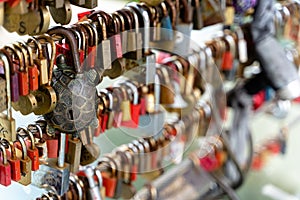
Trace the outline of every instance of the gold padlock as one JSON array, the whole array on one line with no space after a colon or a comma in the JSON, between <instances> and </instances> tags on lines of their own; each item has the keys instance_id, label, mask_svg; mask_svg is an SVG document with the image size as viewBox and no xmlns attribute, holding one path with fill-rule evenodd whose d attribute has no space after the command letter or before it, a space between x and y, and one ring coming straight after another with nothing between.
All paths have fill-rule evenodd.
<instances>
[{"instance_id":1,"label":"gold padlock","mask_svg":"<svg viewBox=\"0 0 300 200\"><path fill-rule=\"evenodd\" d=\"M11 100L10 75L10 68L8 60L8 56L2 51L0 53L0 59L2 60L4 67L5 71L6 85L6 97L1 100L5 102L7 101L7 113L6 115L2 113L0 115L0 137L2 137L8 140L9 141L15 141L16 139L15 123L15 119L12 116Z\"/></svg>"}]
</instances>

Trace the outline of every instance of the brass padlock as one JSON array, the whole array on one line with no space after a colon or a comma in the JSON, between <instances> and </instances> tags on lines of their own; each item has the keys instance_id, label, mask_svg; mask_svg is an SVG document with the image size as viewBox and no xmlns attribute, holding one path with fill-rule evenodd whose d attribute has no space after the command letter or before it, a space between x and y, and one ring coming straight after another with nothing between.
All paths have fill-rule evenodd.
<instances>
[{"instance_id":1,"label":"brass padlock","mask_svg":"<svg viewBox=\"0 0 300 200\"><path fill-rule=\"evenodd\" d=\"M10 84L11 86L10 79L10 68L8 60L8 58L4 53L0 51L0 59L2 60L4 67L5 71L6 85L6 96L3 97L3 94L2 97L2 102L6 102L7 104L7 113L6 115L2 113L1 112L0 119L0 125L1 129L0 133L0 137L2 137L10 141L15 141L16 139L15 120L12 116L11 97L11 91Z\"/></svg>"},{"instance_id":2,"label":"brass padlock","mask_svg":"<svg viewBox=\"0 0 300 200\"><path fill-rule=\"evenodd\" d=\"M20 178L19 183L26 186L30 184L31 182L31 173L32 163L31 159L27 156L27 148L24 140L20 134L17 134L17 138L19 143L21 144L21 148L22 154L20 159L21 163L21 180Z\"/></svg>"}]
</instances>

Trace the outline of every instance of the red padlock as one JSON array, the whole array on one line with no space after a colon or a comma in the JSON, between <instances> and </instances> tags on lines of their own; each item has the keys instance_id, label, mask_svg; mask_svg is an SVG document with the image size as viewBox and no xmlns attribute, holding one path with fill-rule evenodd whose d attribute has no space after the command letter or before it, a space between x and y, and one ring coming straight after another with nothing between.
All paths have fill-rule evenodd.
<instances>
[{"instance_id":1,"label":"red padlock","mask_svg":"<svg viewBox=\"0 0 300 200\"><path fill-rule=\"evenodd\" d=\"M103 157L98 164L98 166L101 166L102 163L108 164L111 171L110 172L104 171L101 172L103 183L103 187L105 187L106 197L113 198L115 194L115 192L117 185L117 179L116 172L117 166L106 157Z\"/></svg>"},{"instance_id":2,"label":"red padlock","mask_svg":"<svg viewBox=\"0 0 300 200\"><path fill-rule=\"evenodd\" d=\"M94 136L97 137L106 130L106 126L108 118L108 116L104 114L106 109L106 99L102 96L100 96L99 99L100 102L99 102L97 110L98 126L95 130L94 132Z\"/></svg>"},{"instance_id":3,"label":"red padlock","mask_svg":"<svg viewBox=\"0 0 300 200\"><path fill-rule=\"evenodd\" d=\"M58 157L59 143L58 138L58 134L57 134L54 132L50 134L49 133L43 134L43 139L46 140L47 147L48 151L48 158L56 158Z\"/></svg>"},{"instance_id":4,"label":"red padlock","mask_svg":"<svg viewBox=\"0 0 300 200\"><path fill-rule=\"evenodd\" d=\"M3 142L7 145L10 150L10 152L7 152L7 158L9 163L11 167L11 179L15 181L19 181L21 178L21 171L20 160L21 159L17 158L15 146L7 140L6 139L2 139Z\"/></svg>"},{"instance_id":5,"label":"red padlock","mask_svg":"<svg viewBox=\"0 0 300 200\"><path fill-rule=\"evenodd\" d=\"M226 71L230 71L233 67L234 63L235 51L236 51L235 42L232 36L230 35L225 35L224 40L226 45L226 49L225 53L224 53L222 58L221 69Z\"/></svg>"},{"instance_id":6,"label":"red padlock","mask_svg":"<svg viewBox=\"0 0 300 200\"><path fill-rule=\"evenodd\" d=\"M38 148L35 147L35 140L33 134L29 131L25 129L21 128L19 128L18 127L17 132L20 130L21 130L25 132L27 136L29 136L30 141L30 145L28 149L27 147L27 154L30 159L31 159L32 163L31 168L32 166L32 171L35 171L39 169L39 153Z\"/></svg>"},{"instance_id":7,"label":"red padlock","mask_svg":"<svg viewBox=\"0 0 300 200\"><path fill-rule=\"evenodd\" d=\"M7 159L7 156L5 146L4 148L3 144L0 144L0 149L2 153L2 162L0 164L0 184L4 186L9 186L11 183L11 167Z\"/></svg>"},{"instance_id":8,"label":"red padlock","mask_svg":"<svg viewBox=\"0 0 300 200\"><path fill-rule=\"evenodd\" d=\"M200 166L205 170L209 172L211 172L217 169L219 165L218 160L217 160L214 146L208 143L202 145L203 154L202 155L199 159L200 163Z\"/></svg>"}]
</instances>

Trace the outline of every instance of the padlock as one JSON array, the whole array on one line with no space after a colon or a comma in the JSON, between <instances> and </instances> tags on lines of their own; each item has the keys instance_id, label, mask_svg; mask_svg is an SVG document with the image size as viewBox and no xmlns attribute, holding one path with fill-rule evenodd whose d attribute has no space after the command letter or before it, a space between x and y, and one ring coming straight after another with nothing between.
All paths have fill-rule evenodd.
<instances>
[{"instance_id":1,"label":"padlock","mask_svg":"<svg viewBox=\"0 0 300 200\"><path fill-rule=\"evenodd\" d=\"M86 28L86 29L89 33L88 41L87 56L87 69L94 68L95 68L96 64L97 57L98 39L98 33L95 25L91 23L85 21L80 23L82 26Z\"/></svg>"},{"instance_id":2,"label":"padlock","mask_svg":"<svg viewBox=\"0 0 300 200\"><path fill-rule=\"evenodd\" d=\"M98 168L100 168L104 166L110 170L110 172L102 171L101 172L103 182L103 186L105 189L105 196L111 198L115 197L114 196L117 185L117 179L115 175L116 173L117 166L110 160L106 157L102 157L98 163L97 169Z\"/></svg>"},{"instance_id":3,"label":"padlock","mask_svg":"<svg viewBox=\"0 0 300 200\"><path fill-rule=\"evenodd\" d=\"M81 72L79 57L77 50L77 43L74 36L71 31L63 27L56 27L49 30L47 34L54 35L58 35L66 37L72 51L73 59L73 66L67 66L65 58L63 55L58 55L56 63L58 67L53 73L52 87L57 92L57 101L56 106L52 112L44 115L45 119L53 126L61 131L68 133L79 131L89 126L96 116L96 86L94 81L99 82L94 79L90 80L95 76L96 80L99 76L96 71ZM94 72L97 74L89 74ZM70 71L72 75L70 78Z\"/></svg>"},{"instance_id":4,"label":"padlock","mask_svg":"<svg viewBox=\"0 0 300 200\"><path fill-rule=\"evenodd\" d=\"M176 39L174 49L172 52L181 56L187 56L190 52L191 54L190 44L191 40L190 42L191 33L193 25L192 21L192 17L193 11L192 13L190 1L186 0L181 0L181 5L183 10L180 13L180 20L176 26Z\"/></svg>"},{"instance_id":5,"label":"padlock","mask_svg":"<svg viewBox=\"0 0 300 200\"><path fill-rule=\"evenodd\" d=\"M126 7L129 7L132 11L135 17L138 16L142 16L142 20L137 23L141 26L139 27L143 27L142 37L142 55L145 54L149 54L150 52L149 46L150 38L150 18L149 14L145 8L135 2L131 2L127 4ZM138 19L140 19L140 17L135 18ZM141 32L138 30L137 30L137 31ZM139 40L136 41L139 42Z\"/></svg>"},{"instance_id":6,"label":"padlock","mask_svg":"<svg viewBox=\"0 0 300 200\"><path fill-rule=\"evenodd\" d=\"M122 115L122 119L121 124L122 126L122 122L131 120L130 103L130 102L126 89L124 87L120 86L120 88L122 92L123 102L122 100L120 107L121 107Z\"/></svg>"},{"instance_id":7,"label":"padlock","mask_svg":"<svg viewBox=\"0 0 300 200\"><path fill-rule=\"evenodd\" d=\"M18 61L15 62L19 62L19 68L17 72L18 73L19 83L19 90L20 96L25 96L29 94L29 84L28 67L28 62L25 56L27 56L27 54L26 50L22 48L16 43L14 43L13 46L16 50L20 53L18 57ZM22 58L22 62L21 60Z\"/></svg>"},{"instance_id":8,"label":"padlock","mask_svg":"<svg viewBox=\"0 0 300 200\"><path fill-rule=\"evenodd\" d=\"M116 78L122 75L124 71L125 67L125 59L123 59L123 45L122 47L123 42L121 40L121 35L120 31L121 29L120 18L116 17L116 13L114 16L103 12L102 17L103 15L106 22L107 36L108 37L110 41L111 51L111 57L112 65L111 69L106 69L103 75L108 76L112 79Z\"/></svg>"},{"instance_id":9,"label":"padlock","mask_svg":"<svg viewBox=\"0 0 300 200\"><path fill-rule=\"evenodd\" d=\"M222 70L227 71L231 70L233 67L236 51L235 52L236 47L235 46L235 42L232 36L228 35L226 35L224 39L225 41L226 46L226 50L223 56L221 67Z\"/></svg>"},{"instance_id":10,"label":"padlock","mask_svg":"<svg viewBox=\"0 0 300 200\"><path fill-rule=\"evenodd\" d=\"M115 20L120 22L121 41L122 51L122 55L126 53L127 51L127 46L128 34L128 30L131 30L133 25L131 21L131 17L127 14L125 10L119 10L115 12L112 15ZM136 48L135 40L133 40L134 44L133 45L134 47L132 48Z\"/></svg>"},{"instance_id":11,"label":"padlock","mask_svg":"<svg viewBox=\"0 0 300 200\"><path fill-rule=\"evenodd\" d=\"M21 184L26 186L30 184L31 182L32 177L31 172L31 168L32 162L28 156L27 155L27 148L24 140L20 134L18 132L17 137L17 141L20 143L21 147L22 154L20 159L21 167L21 178L18 182Z\"/></svg>"},{"instance_id":12,"label":"padlock","mask_svg":"<svg viewBox=\"0 0 300 200\"><path fill-rule=\"evenodd\" d=\"M201 7L201 3L200 0L192 0L193 12L193 29L199 30L204 27L203 22Z\"/></svg>"},{"instance_id":13,"label":"padlock","mask_svg":"<svg viewBox=\"0 0 300 200\"><path fill-rule=\"evenodd\" d=\"M153 48L162 49L166 51L172 52L174 48L174 37L176 33L176 32L172 30L175 29L176 20L177 12L174 3L171 1L164 1L159 5L159 9L160 7L162 11L162 16L159 16L160 26L156 25L153 29L153 31L157 30L156 37L155 39L154 37L152 42L151 40L149 44L151 48ZM172 11L171 12L170 15L168 10Z\"/></svg>"},{"instance_id":14,"label":"padlock","mask_svg":"<svg viewBox=\"0 0 300 200\"><path fill-rule=\"evenodd\" d=\"M79 58L81 66L81 67L82 72L85 68L84 64L83 64L87 56L88 36L89 37L87 32L85 28L79 24L74 24L76 25L72 25L70 30L73 32L76 37L78 46Z\"/></svg>"},{"instance_id":15,"label":"padlock","mask_svg":"<svg viewBox=\"0 0 300 200\"><path fill-rule=\"evenodd\" d=\"M123 99L122 96L123 94L120 88L116 87L114 87L110 89L110 90L112 94L113 103L112 105L112 109L114 113L108 120L107 126L108 128L112 128L113 127L118 128L121 126L122 118L122 114L121 106L120 106ZM112 117L114 118L111 118Z\"/></svg>"},{"instance_id":16,"label":"padlock","mask_svg":"<svg viewBox=\"0 0 300 200\"><path fill-rule=\"evenodd\" d=\"M36 39L32 37L27 40L28 45L31 45L29 44L34 43L35 46L33 47L37 48L38 53L34 55L37 55L37 57L33 59L34 63L38 66L39 74L39 84L42 85L47 84L48 82L48 62L47 58L44 57L41 43Z\"/></svg>"},{"instance_id":17,"label":"padlock","mask_svg":"<svg viewBox=\"0 0 300 200\"><path fill-rule=\"evenodd\" d=\"M20 14L20 15L28 13L28 2L27 4L26 0L21 0L17 1L18 0L14 1L10 1L6 3L5 4L5 12L8 14Z\"/></svg>"},{"instance_id":18,"label":"padlock","mask_svg":"<svg viewBox=\"0 0 300 200\"><path fill-rule=\"evenodd\" d=\"M136 25L133 27L133 30L127 32L127 42L126 47L127 47L125 52L123 52L123 57L129 59L136 60L140 60L142 57L143 41L142 36L143 38L142 34L139 29L140 25L139 17L138 16L137 12L134 11L133 8L129 7L125 7L125 16L130 17L131 14L132 18L131 24L132 23Z\"/></svg>"},{"instance_id":19,"label":"padlock","mask_svg":"<svg viewBox=\"0 0 300 200\"><path fill-rule=\"evenodd\" d=\"M81 152L82 144L80 140L76 135L72 135L68 140L68 148L67 157L67 161L70 165L70 172L75 173L77 173L79 170L80 162Z\"/></svg>"},{"instance_id":20,"label":"padlock","mask_svg":"<svg viewBox=\"0 0 300 200\"><path fill-rule=\"evenodd\" d=\"M97 169L97 166L94 170L95 172L95 176L96 174L99 189L101 198L102 200L105 199L105 187L103 187L103 180L102 176L101 171Z\"/></svg>"},{"instance_id":21,"label":"padlock","mask_svg":"<svg viewBox=\"0 0 300 200\"><path fill-rule=\"evenodd\" d=\"M131 90L132 100L130 104L130 109L131 119L128 121L122 121L121 125L125 127L132 128L137 128L139 124L139 118L140 108L141 106L139 102L139 98L137 86L129 81L125 81L125 87L127 86Z\"/></svg>"},{"instance_id":22,"label":"padlock","mask_svg":"<svg viewBox=\"0 0 300 200\"><path fill-rule=\"evenodd\" d=\"M31 93L34 95L37 100L37 108L33 110L34 114L39 115L45 114L51 112L55 108L57 100L56 91L52 88L51 84L52 78L52 72L54 67L55 53L55 44L52 38L50 37L45 34L43 35L37 36L37 40L42 46L45 44L47 47L47 44L50 43L52 55L50 56L49 67L48 69L48 63L47 59L43 56L41 57L45 60L41 60L37 63L39 63L42 65L39 67L40 71L40 78L41 80L42 75L44 80L41 82L40 80L39 88L35 91ZM42 43L42 40L46 40L48 43ZM44 53L40 51L39 56L40 58L42 54ZM41 48L39 51L42 50Z\"/></svg>"},{"instance_id":23,"label":"padlock","mask_svg":"<svg viewBox=\"0 0 300 200\"><path fill-rule=\"evenodd\" d=\"M118 158L118 157L114 155L109 155L109 154L105 156L113 165L114 166L115 166L114 172L113 176L116 178L116 185L115 189L113 193L113 197L111 197L116 199L121 197L122 191L123 182L121 168L121 162Z\"/></svg>"},{"instance_id":24,"label":"padlock","mask_svg":"<svg viewBox=\"0 0 300 200\"><path fill-rule=\"evenodd\" d=\"M58 157L59 143L58 139L58 135L57 131L50 126L48 124L45 120L39 120L35 122L37 123L36 124L42 128L43 138L46 141L47 151L48 158L56 158Z\"/></svg>"},{"instance_id":25,"label":"padlock","mask_svg":"<svg viewBox=\"0 0 300 200\"><path fill-rule=\"evenodd\" d=\"M165 67L161 67L156 69L158 77L159 77L160 81L160 104L173 104L175 101L175 92L172 84L170 80L170 73L169 73L167 68Z\"/></svg>"},{"instance_id":26,"label":"padlock","mask_svg":"<svg viewBox=\"0 0 300 200\"><path fill-rule=\"evenodd\" d=\"M10 67L10 71L11 87L11 101L14 102L18 101L19 99L19 89L18 78L18 74L16 72L16 68L15 68L11 58L8 51L7 52L6 47L4 47L1 52L6 55ZM9 48L11 47L7 47L11 50L12 50L14 50ZM15 51L11 51L13 52Z\"/></svg>"},{"instance_id":27,"label":"padlock","mask_svg":"<svg viewBox=\"0 0 300 200\"><path fill-rule=\"evenodd\" d=\"M238 38L238 53L239 61L242 63L244 63L248 61L248 60L247 43L244 37L244 34L241 28L239 27L237 27L236 30L236 34Z\"/></svg>"},{"instance_id":28,"label":"padlock","mask_svg":"<svg viewBox=\"0 0 300 200\"><path fill-rule=\"evenodd\" d=\"M97 98L99 99L97 103L98 104L97 109L97 114L98 126L95 130L94 132L94 136L97 137L102 133L104 133L104 131L105 131L108 118L108 116L106 115L104 115L106 109L105 105L106 107L106 100L102 98Z\"/></svg>"},{"instance_id":29,"label":"padlock","mask_svg":"<svg viewBox=\"0 0 300 200\"><path fill-rule=\"evenodd\" d=\"M93 168L89 166L84 171L84 173L88 181L88 199L101 200L101 196L99 186L96 182L94 178L95 172ZM102 180L102 177L101 178ZM99 183L99 180L98 181Z\"/></svg>"},{"instance_id":30,"label":"padlock","mask_svg":"<svg viewBox=\"0 0 300 200\"><path fill-rule=\"evenodd\" d=\"M23 82L27 80L29 93L26 95L21 95L19 101L15 103L13 103L13 107L24 115L27 115L31 113L36 109L37 109L37 100L35 96L32 93L31 88L33 91L37 89L39 85L38 78L38 70L36 66L34 66L32 56L32 52L30 48L25 44L21 44L23 43L19 42L14 46L21 50L24 60L24 65L27 71L26 73L21 73L25 75L24 76L28 75L28 77L24 77L19 81Z\"/></svg>"},{"instance_id":31,"label":"padlock","mask_svg":"<svg viewBox=\"0 0 300 200\"><path fill-rule=\"evenodd\" d=\"M3 139L0 141L4 143L9 146L10 152L10 156L7 158L9 163L10 163L11 169L11 179L14 181L19 181L21 178L21 171L20 160L21 159L17 158L16 151L15 147L12 142L7 141L9 140Z\"/></svg>"},{"instance_id":32,"label":"padlock","mask_svg":"<svg viewBox=\"0 0 300 200\"><path fill-rule=\"evenodd\" d=\"M151 167L151 148L148 142L142 138L138 140L139 143L143 145L144 152L143 155L145 162L145 167L144 172L146 173L151 172L152 168Z\"/></svg>"},{"instance_id":33,"label":"padlock","mask_svg":"<svg viewBox=\"0 0 300 200\"><path fill-rule=\"evenodd\" d=\"M109 38L108 40L107 29L107 24L105 18L107 16L105 16L103 11L96 11L98 12L94 12L89 15L88 18L98 22L99 28L100 29L102 33L101 38L99 38L98 50L100 50L96 53L101 56L98 56L97 59L97 63L100 63L100 69L103 70L111 69L112 58L111 57L111 46Z\"/></svg>"},{"instance_id":34,"label":"padlock","mask_svg":"<svg viewBox=\"0 0 300 200\"><path fill-rule=\"evenodd\" d=\"M31 147L27 148L27 154L30 159L31 159L32 163L32 171L35 171L39 169L39 154L38 150L35 146L35 141L33 135L30 131L23 128L19 128L18 127L17 132L23 132L29 137L30 141L30 146Z\"/></svg>"},{"instance_id":35,"label":"padlock","mask_svg":"<svg viewBox=\"0 0 300 200\"><path fill-rule=\"evenodd\" d=\"M102 124L103 122L102 128L104 129L102 130L104 133L105 129L109 129L112 128L113 124L114 117L115 111L113 109L114 105L114 101L112 93L109 90L105 89L100 89L102 90L98 91L104 95L103 98L106 98L106 103L107 101L106 107L106 111L104 115L107 115L103 120Z\"/></svg>"},{"instance_id":36,"label":"padlock","mask_svg":"<svg viewBox=\"0 0 300 200\"><path fill-rule=\"evenodd\" d=\"M144 146L140 143L139 144L138 140L134 140L130 143L133 145L137 148L138 152L135 152L139 155L137 155L139 160L138 171L140 173L144 173L146 168L146 160L144 156L145 152Z\"/></svg>"},{"instance_id":37,"label":"padlock","mask_svg":"<svg viewBox=\"0 0 300 200\"><path fill-rule=\"evenodd\" d=\"M36 124L30 124L27 126L27 130L31 132L34 136L35 140L35 146L38 150L39 162L41 164L45 164L47 162L48 156L48 152L47 143L45 139L44 141L42 129L40 125Z\"/></svg>"},{"instance_id":38,"label":"padlock","mask_svg":"<svg viewBox=\"0 0 300 200\"><path fill-rule=\"evenodd\" d=\"M139 163L140 161L138 156L139 156L138 154L138 150L136 146L135 146L131 143L129 143L128 146L123 147L124 149L125 147L125 150L130 152L132 160L132 164L130 178L132 182L137 180L137 175L139 172ZM121 148L121 147L123 146L119 147Z\"/></svg>"},{"instance_id":39,"label":"padlock","mask_svg":"<svg viewBox=\"0 0 300 200\"><path fill-rule=\"evenodd\" d=\"M58 194L58 195L62 195L67 192L67 191L69 187L69 176L70 178L69 164L65 163L65 156L66 138L66 134L64 133L60 133L60 144L59 155L57 159L48 159L48 164L46 165L41 165L39 170L34 172L33 175L32 184L33 184L39 187L43 187L45 184L55 188Z\"/></svg>"},{"instance_id":40,"label":"padlock","mask_svg":"<svg viewBox=\"0 0 300 200\"><path fill-rule=\"evenodd\" d=\"M7 114L0 117L0 125L1 129L2 129L0 133L0 137L7 139L9 141L15 141L16 139L15 124L15 120L12 116L11 99L11 95L10 84L11 86L10 77L10 68L9 63L7 58L4 54L0 52L0 58L2 61L4 66L5 72L6 90L6 94L3 90L4 93L2 94L7 96L5 98L4 96L2 102L6 102L7 104Z\"/></svg>"},{"instance_id":41,"label":"padlock","mask_svg":"<svg viewBox=\"0 0 300 200\"><path fill-rule=\"evenodd\" d=\"M3 144L0 144L0 149L2 153L2 162L0 164L0 184L4 186L9 186L11 183L11 166L7 159L7 156L5 146L4 148Z\"/></svg>"},{"instance_id":42,"label":"padlock","mask_svg":"<svg viewBox=\"0 0 300 200\"><path fill-rule=\"evenodd\" d=\"M27 53L27 58L25 58L28 62L28 67L29 83L29 87L30 91L34 91L38 89L39 85L39 71L37 67L34 63L33 58L33 53L31 48L26 44L22 42L19 42L19 43L22 47L26 49Z\"/></svg>"},{"instance_id":43,"label":"padlock","mask_svg":"<svg viewBox=\"0 0 300 200\"><path fill-rule=\"evenodd\" d=\"M44 23L43 21L45 18L45 22L49 22L50 19L43 15L41 15L39 7L35 8L30 8L29 4L23 1L25 1L26 0L21 0L18 6L12 7L6 4L5 13L4 28L10 32L16 32L20 35L27 35L25 34L31 35L38 34L40 31L40 25ZM32 2L31 5L35 5ZM48 12L44 12L45 15Z\"/></svg>"},{"instance_id":44,"label":"padlock","mask_svg":"<svg viewBox=\"0 0 300 200\"><path fill-rule=\"evenodd\" d=\"M151 155L151 168L152 170L156 170L157 169L158 161L157 153L158 145L157 141L152 137L149 137L144 139L149 143Z\"/></svg>"},{"instance_id":45,"label":"padlock","mask_svg":"<svg viewBox=\"0 0 300 200\"><path fill-rule=\"evenodd\" d=\"M72 11L70 1L68 0L60 1L62 0L55 0L55 2L63 2L62 7L52 6L50 6L48 7L51 15L54 21L57 23L64 25L69 24L72 18Z\"/></svg>"},{"instance_id":46,"label":"padlock","mask_svg":"<svg viewBox=\"0 0 300 200\"><path fill-rule=\"evenodd\" d=\"M114 99L112 94L109 90L105 89L104 90L100 90L100 92L103 92L106 96L108 98L107 103L108 101L108 106L106 110L107 112L108 117L107 120L106 125L106 129L111 129L113 127L113 123L115 114L115 112L113 108L114 108Z\"/></svg>"}]
</instances>

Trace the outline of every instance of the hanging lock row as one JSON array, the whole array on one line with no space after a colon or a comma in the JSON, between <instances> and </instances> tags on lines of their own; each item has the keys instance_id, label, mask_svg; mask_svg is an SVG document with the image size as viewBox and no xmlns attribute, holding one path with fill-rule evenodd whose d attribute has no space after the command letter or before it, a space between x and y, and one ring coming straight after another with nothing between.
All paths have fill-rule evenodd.
<instances>
[{"instance_id":1,"label":"hanging lock row","mask_svg":"<svg viewBox=\"0 0 300 200\"><path fill-rule=\"evenodd\" d=\"M43 35L35 38L31 38L26 42L18 42L5 46L1 50L2 54L6 57L7 62L2 62L1 68L6 70L2 70L2 74L4 73L7 79L2 79L3 82L9 82L9 90L2 98L4 102L1 103L1 111L10 110L11 106L6 107L6 100L9 96L12 107L16 110L20 111L24 116L32 112L38 115L41 115L52 111L56 105L56 94L51 85L52 70L54 66L54 59L55 45L53 40L48 36ZM49 49L51 49L51 55L49 55Z\"/></svg>"}]
</instances>

